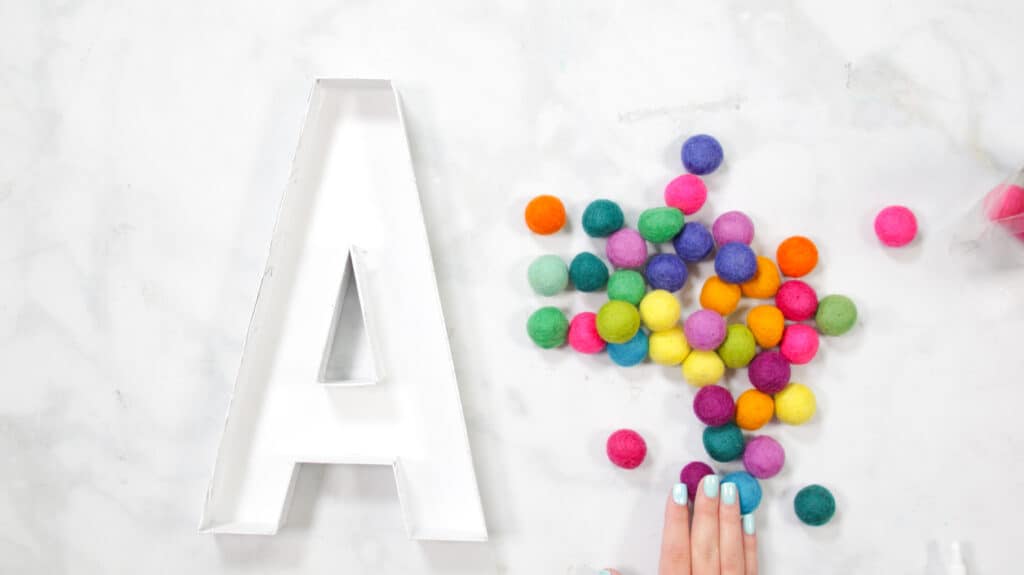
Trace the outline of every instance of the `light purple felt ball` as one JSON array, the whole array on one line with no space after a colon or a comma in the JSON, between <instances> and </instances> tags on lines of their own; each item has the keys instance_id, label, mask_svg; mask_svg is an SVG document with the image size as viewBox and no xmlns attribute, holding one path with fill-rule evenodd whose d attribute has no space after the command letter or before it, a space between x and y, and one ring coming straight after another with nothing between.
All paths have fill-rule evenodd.
<instances>
[{"instance_id":1,"label":"light purple felt ball","mask_svg":"<svg viewBox=\"0 0 1024 575\"><path fill-rule=\"evenodd\" d=\"M706 476L714 474L714 470L707 464L699 461L692 461L683 467L680 473L680 482L686 484L688 493L689 500L694 501L701 480Z\"/></svg>"},{"instance_id":2,"label":"light purple felt ball","mask_svg":"<svg viewBox=\"0 0 1024 575\"><path fill-rule=\"evenodd\" d=\"M721 214L714 222L712 228L712 232L716 245L722 246L728 243L737 242L749 245L754 237L754 227L752 222L749 217L742 212L738 211L731 211Z\"/></svg>"},{"instance_id":3,"label":"light purple felt ball","mask_svg":"<svg viewBox=\"0 0 1024 575\"><path fill-rule=\"evenodd\" d=\"M700 310L691 314L684 323L684 332L688 343L693 349L710 351L718 348L724 340L726 331L726 324L724 318L716 312L711 310Z\"/></svg>"},{"instance_id":4,"label":"light purple felt ball","mask_svg":"<svg viewBox=\"0 0 1024 575\"><path fill-rule=\"evenodd\" d=\"M732 421L735 414L735 403L730 392L722 386L716 385L708 385L700 389L694 397L693 409L698 419L706 425L715 427L723 425Z\"/></svg>"},{"instance_id":5,"label":"light purple felt ball","mask_svg":"<svg viewBox=\"0 0 1024 575\"><path fill-rule=\"evenodd\" d=\"M790 363L779 353L774 351L762 351L756 355L748 366L748 376L752 385L761 392L769 394L774 394L783 390L790 381L791 373Z\"/></svg>"},{"instance_id":6,"label":"light purple felt ball","mask_svg":"<svg viewBox=\"0 0 1024 575\"><path fill-rule=\"evenodd\" d=\"M647 243L637 230L623 228L611 235L606 242L606 254L610 262L617 268L637 268L642 266L646 263L648 252Z\"/></svg>"},{"instance_id":7,"label":"light purple felt ball","mask_svg":"<svg viewBox=\"0 0 1024 575\"><path fill-rule=\"evenodd\" d=\"M774 439L768 436L757 436L747 441L743 457L744 468L752 475L760 479L765 479L773 477L779 473L785 463L785 452L783 447Z\"/></svg>"}]
</instances>

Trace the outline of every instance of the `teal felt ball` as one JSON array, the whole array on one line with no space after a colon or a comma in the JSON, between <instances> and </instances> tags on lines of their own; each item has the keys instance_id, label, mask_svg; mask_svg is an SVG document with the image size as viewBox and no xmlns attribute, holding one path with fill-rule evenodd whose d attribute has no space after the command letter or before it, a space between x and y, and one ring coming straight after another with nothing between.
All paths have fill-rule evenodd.
<instances>
[{"instance_id":1,"label":"teal felt ball","mask_svg":"<svg viewBox=\"0 0 1024 575\"><path fill-rule=\"evenodd\" d=\"M703 444L710 457L716 461L727 462L737 460L744 452L744 440L741 429L733 423L728 423L722 426L705 428L703 435Z\"/></svg>"},{"instance_id":2,"label":"teal felt ball","mask_svg":"<svg viewBox=\"0 0 1024 575\"><path fill-rule=\"evenodd\" d=\"M555 255L545 255L537 258L531 263L528 269L528 281L533 290L538 294L544 296L553 296L565 290L568 284L569 276L568 267L562 259Z\"/></svg>"},{"instance_id":3,"label":"teal felt ball","mask_svg":"<svg viewBox=\"0 0 1024 575\"><path fill-rule=\"evenodd\" d=\"M592 237L607 237L624 226L624 215L620 207L615 202L605 199L599 199L590 203L584 211L582 218L582 224L585 232Z\"/></svg>"},{"instance_id":4,"label":"teal felt ball","mask_svg":"<svg viewBox=\"0 0 1024 575\"><path fill-rule=\"evenodd\" d=\"M564 313L557 308L548 306L538 309L529 318L527 324L527 332L532 341L541 348L548 349L560 346L565 343L568 331L569 322Z\"/></svg>"},{"instance_id":5,"label":"teal felt ball","mask_svg":"<svg viewBox=\"0 0 1024 575\"><path fill-rule=\"evenodd\" d=\"M592 253L588 252L580 252L572 261L569 268L569 276L576 289L583 292L592 292L604 288L609 278L608 268L602 260Z\"/></svg>"},{"instance_id":6,"label":"teal felt ball","mask_svg":"<svg viewBox=\"0 0 1024 575\"><path fill-rule=\"evenodd\" d=\"M836 508L835 499L828 489L820 485L812 484L801 489L797 494L794 500L794 510L799 519L806 524L812 526L821 526L829 522L834 515Z\"/></svg>"},{"instance_id":7,"label":"teal felt ball","mask_svg":"<svg viewBox=\"0 0 1024 575\"><path fill-rule=\"evenodd\" d=\"M610 300L619 300L628 302L635 306L639 306L640 302L644 296L646 291L646 284L643 275L636 271L632 270L618 270L611 274L607 284L607 293Z\"/></svg>"}]
</instances>

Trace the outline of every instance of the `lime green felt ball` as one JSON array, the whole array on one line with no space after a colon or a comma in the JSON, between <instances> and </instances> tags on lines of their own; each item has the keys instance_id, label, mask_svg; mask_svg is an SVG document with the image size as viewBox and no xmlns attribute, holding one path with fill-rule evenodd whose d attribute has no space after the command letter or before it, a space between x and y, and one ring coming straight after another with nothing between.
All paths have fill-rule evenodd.
<instances>
[{"instance_id":1,"label":"lime green felt ball","mask_svg":"<svg viewBox=\"0 0 1024 575\"><path fill-rule=\"evenodd\" d=\"M745 367L749 364L756 354L756 343L753 333L747 326L740 324L728 325L726 337L717 351L726 366L733 369Z\"/></svg>"},{"instance_id":2,"label":"lime green felt ball","mask_svg":"<svg viewBox=\"0 0 1024 575\"><path fill-rule=\"evenodd\" d=\"M557 308L548 306L536 310L529 318L527 324L527 332L529 336L537 346L546 349L557 347L563 344L566 340L569 324L568 320L563 312Z\"/></svg>"},{"instance_id":3,"label":"lime green felt ball","mask_svg":"<svg viewBox=\"0 0 1024 575\"><path fill-rule=\"evenodd\" d=\"M622 227L624 223L624 215L620 207L615 202L605 199L598 199L590 203L584 211L582 218L582 224L585 232L592 237L607 237Z\"/></svg>"},{"instance_id":4,"label":"lime green felt ball","mask_svg":"<svg viewBox=\"0 0 1024 575\"><path fill-rule=\"evenodd\" d=\"M568 284L569 274L568 267L562 259L555 255L545 255L537 258L531 263L528 269L528 280L532 288L537 294L545 296L553 296L565 290Z\"/></svg>"},{"instance_id":5,"label":"lime green felt ball","mask_svg":"<svg viewBox=\"0 0 1024 575\"><path fill-rule=\"evenodd\" d=\"M596 325L598 333L603 340L609 343L624 343L630 340L637 332L640 326L640 315L638 309L628 302L617 300L612 300L603 305L597 314Z\"/></svg>"},{"instance_id":6,"label":"lime green felt ball","mask_svg":"<svg viewBox=\"0 0 1024 575\"><path fill-rule=\"evenodd\" d=\"M646 284L643 275L636 271L632 270L618 270L613 273L608 280L607 289L608 296L610 300L619 300L628 302L634 306L638 305L644 296L646 289Z\"/></svg>"},{"instance_id":7,"label":"lime green felt ball","mask_svg":"<svg viewBox=\"0 0 1024 575\"><path fill-rule=\"evenodd\" d=\"M684 224L684 215L679 209L672 207L659 207L645 210L641 215L638 221L638 230L643 238L653 243L663 243L672 240L680 231Z\"/></svg>"},{"instance_id":8,"label":"lime green felt ball","mask_svg":"<svg viewBox=\"0 0 1024 575\"><path fill-rule=\"evenodd\" d=\"M818 329L822 334L834 336L842 335L851 329L857 320L857 309L853 301L846 296L833 294L822 298L819 302L815 318Z\"/></svg>"}]
</instances>

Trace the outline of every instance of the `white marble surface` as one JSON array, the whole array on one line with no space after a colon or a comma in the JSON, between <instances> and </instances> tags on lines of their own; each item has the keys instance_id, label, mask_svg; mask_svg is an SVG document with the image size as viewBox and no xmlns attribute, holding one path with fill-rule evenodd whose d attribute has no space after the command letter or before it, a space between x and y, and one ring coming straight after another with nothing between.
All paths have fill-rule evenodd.
<instances>
[{"instance_id":1,"label":"white marble surface","mask_svg":"<svg viewBox=\"0 0 1024 575\"><path fill-rule=\"evenodd\" d=\"M712 177L709 213L743 207L756 219L761 249L796 231L816 237L824 260L812 284L856 297L864 320L852 336L825 344L820 360L795 372L818 391L821 417L805 428L773 430L791 456L758 514L764 573L940 573L940 549L961 537L976 574L1015 573L1023 505L1020 425L1024 277L1018 272L969 274L947 254L958 211L1024 159L1020 25L1024 4L1012 1L865 1L587 2L573 8L546 2L273 2L0 0L0 437L0 572L24 574L196 573L402 573L487 574L567 573L579 566L616 565L629 575L654 573L662 503L679 465L702 454L688 387L672 369L649 366L626 372L567 351L541 354L526 343L522 322L538 302L523 279L527 261L544 250L564 254L591 244L578 233L539 240L523 232L519 217L525 200L539 192L559 193L577 218L585 202L600 195L621 200L631 217L658 201L664 183L679 172L677 145L694 130L717 134L727 150L727 165ZM247 324L312 78L318 76L392 76L401 88L491 539L487 544L419 543L405 539L390 469L306 468L287 528L276 538L203 536L195 530ZM919 245L897 253L879 249L869 231L873 211L893 201L915 206L924 227ZM814 531L797 525L789 505L795 488L809 481L834 486L842 510L832 526ZM611 469L602 455L603 437L619 425L637 427L651 442L650 459L634 473ZM565 295L557 301L573 311L595 306L600 298Z\"/></svg>"}]
</instances>

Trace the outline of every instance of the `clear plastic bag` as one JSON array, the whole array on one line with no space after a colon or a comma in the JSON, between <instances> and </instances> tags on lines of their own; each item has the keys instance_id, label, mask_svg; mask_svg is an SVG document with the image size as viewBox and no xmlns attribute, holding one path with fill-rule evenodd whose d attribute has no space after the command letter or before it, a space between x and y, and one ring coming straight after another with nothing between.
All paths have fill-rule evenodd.
<instances>
[{"instance_id":1,"label":"clear plastic bag","mask_svg":"<svg viewBox=\"0 0 1024 575\"><path fill-rule=\"evenodd\" d=\"M951 248L952 252L977 266L1000 269L1024 266L1024 168L1021 169L988 192L971 207L960 221L954 234Z\"/></svg>"}]
</instances>

